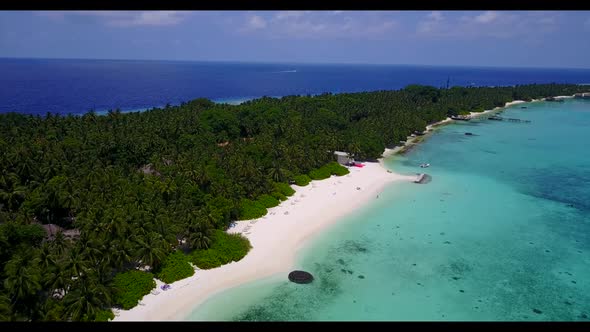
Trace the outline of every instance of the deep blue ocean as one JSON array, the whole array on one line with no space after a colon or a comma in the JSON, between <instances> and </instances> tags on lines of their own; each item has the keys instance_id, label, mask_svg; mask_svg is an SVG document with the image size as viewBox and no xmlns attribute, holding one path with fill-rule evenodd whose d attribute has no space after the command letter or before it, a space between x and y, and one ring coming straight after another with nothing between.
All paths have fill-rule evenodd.
<instances>
[{"instance_id":1,"label":"deep blue ocean","mask_svg":"<svg viewBox=\"0 0 590 332\"><path fill-rule=\"evenodd\" d=\"M172 105L202 97L219 102L235 103L263 96L278 96L350 92L399 89L411 84L424 84L438 87L445 86L449 78L450 85L473 86L493 86L536 83L590 83L590 69L531 69L421 66L401 65L338 65L316 64L274 64L156 61L41 59L7 59L0 59L0 113L13 112L44 115L48 112L67 114L81 114L93 109L99 113L118 108L125 112L163 106L168 103Z\"/></svg>"}]
</instances>

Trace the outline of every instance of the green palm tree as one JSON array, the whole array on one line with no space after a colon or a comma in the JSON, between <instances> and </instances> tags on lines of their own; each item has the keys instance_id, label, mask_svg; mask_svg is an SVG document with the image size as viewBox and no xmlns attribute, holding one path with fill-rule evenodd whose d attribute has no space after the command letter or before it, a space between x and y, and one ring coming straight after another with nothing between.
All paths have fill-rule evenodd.
<instances>
[{"instance_id":1,"label":"green palm tree","mask_svg":"<svg viewBox=\"0 0 590 332\"><path fill-rule=\"evenodd\" d=\"M51 241L51 246L57 256L60 257L70 248L70 241L64 236L63 232L59 231L55 236L52 242Z\"/></svg>"},{"instance_id":2,"label":"green palm tree","mask_svg":"<svg viewBox=\"0 0 590 332\"><path fill-rule=\"evenodd\" d=\"M65 312L69 320L74 321L89 320L93 320L98 312L103 309L109 307L111 303L111 299L109 291L104 285L100 284L94 275L88 275L83 277L77 282L75 286L64 298Z\"/></svg>"},{"instance_id":3,"label":"green palm tree","mask_svg":"<svg viewBox=\"0 0 590 332\"><path fill-rule=\"evenodd\" d=\"M7 191L0 189L0 201L4 201L7 202L7 207L12 210L14 210L18 208L24 199L26 194L26 187L24 186L18 185Z\"/></svg>"},{"instance_id":4,"label":"green palm tree","mask_svg":"<svg viewBox=\"0 0 590 332\"><path fill-rule=\"evenodd\" d=\"M160 191L164 200L165 203L168 204L168 202L172 199L174 194L177 189L176 185L173 181L169 180L166 181L161 183L160 187Z\"/></svg>"},{"instance_id":5,"label":"green palm tree","mask_svg":"<svg viewBox=\"0 0 590 332\"><path fill-rule=\"evenodd\" d=\"M273 167L271 167L268 171L268 175L273 181L277 182L281 182L283 178L283 171L280 167L278 163L275 162L277 161L273 161Z\"/></svg>"},{"instance_id":6,"label":"green palm tree","mask_svg":"<svg viewBox=\"0 0 590 332\"><path fill-rule=\"evenodd\" d=\"M40 318L39 320L44 321L64 321L64 309L63 304L61 300L57 300L53 298L48 298L45 302L42 307Z\"/></svg>"},{"instance_id":7,"label":"green palm tree","mask_svg":"<svg viewBox=\"0 0 590 332\"><path fill-rule=\"evenodd\" d=\"M13 161L14 168L19 176L23 179L25 183L28 181L34 172L33 166L33 162L31 158L30 150L21 145L15 149L11 158L9 159Z\"/></svg>"},{"instance_id":8,"label":"green palm tree","mask_svg":"<svg viewBox=\"0 0 590 332\"><path fill-rule=\"evenodd\" d=\"M2 294L0 296L0 322L3 321L8 321L12 320L12 310L10 300L6 295Z\"/></svg>"},{"instance_id":9,"label":"green palm tree","mask_svg":"<svg viewBox=\"0 0 590 332\"><path fill-rule=\"evenodd\" d=\"M29 318L34 310L35 297L42 288L41 281L41 271L39 267L39 258L32 258L30 254L19 254L14 255L12 259L5 264L5 275L4 286L7 291L11 302L14 308L23 313Z\"/></svg>"},{"instance_id":10,"label":"green palm tree","mask_svg":"<svg viewBox=\"0 0 590 332\"><path fill-rule=\"evenodd\" d=\"M67 274L75 278L79 278L88 271L89 267L89 263L85 258L82 252L77 248L73 248L72 250L68 251L66 255L64 268Z\"/></svg>"},{"instance_id":11,"label":"green palm tree","mask_svg":"<svg viewBox=\"0 0 590 332\"><path fill-rule=\"evenodd\" d=\"M350 143L348 146L348 152L351 157L355 157L359 155L361 151L360 145L357 141Z\"/></svg>"},{"instance_id":12,"label":"green palm tree","mask_svg":"<svg viewBox=\"0 0 590 332\"><path fill-rule=\"evenodd\" d=\"M208 249L211 244L212 229L207 219L202 217L201 218L197 218L190 223L188 230L188 242L192 249Z\"/></svg>"},{"instance_id":13,"label":"green palm tree","mask_svg":"<svg viewBox=\"0 0 590 332\"><path fill-rule=\"evenodd\" d=\"M133 243L128 239L124 238L122 239L115 239L110 242L109 249L111 257L112 266L118 269L120 269L128 262L132 261L134 248Z\"/></svg>"},{"instance_id":14,"label":"green palm tree","mask_svg":"<svg viewBox=\"0 0 590 332\"><path fill-rule=\"evenodd\" d=\"M43 277L44 281L43 284L45 285L49 284L50 279L46 277L55 269L57 264L56 257L53 251L51 246L48 242L44 242L39 249L38 253L39 259L39 265L40 269L47 275Z\"/></svg>"},{"instance_id":15,"label":"green palm tree","mask_svg":"<svg viewBox=\"0 0 590 332\"><path fill-rule=\"evenodd\" d=\"M155 232L150 232L147 236L138 238L136 245L136 256L142 263L150 266L152 270L157 269L165 258L168 252L168 246L167 242L163 239L162 235Z\"/></svg>"},{"instance_id":16,"label":"green palm tree","mask_svg":"<svg viewBox=\"0 0 590 332\"><path fill-rule=\"evenodd\" d=\"M62 207L68 210L69 217L73 217L74 215L74 210L77 206L79 202L78 196L76 194L72 193L73 192L69 190L67 191L62 193L62 195L60 198L60 203Z\"/></svg>"}]
</instances>

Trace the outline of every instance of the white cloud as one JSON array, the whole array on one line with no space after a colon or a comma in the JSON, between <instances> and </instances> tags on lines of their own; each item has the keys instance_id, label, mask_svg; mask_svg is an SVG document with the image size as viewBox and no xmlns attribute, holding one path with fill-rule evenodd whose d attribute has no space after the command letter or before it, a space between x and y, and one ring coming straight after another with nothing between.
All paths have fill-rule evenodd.
<instances>
[{"instance_id":1,"label":"white cloud","mask_svg":"<svg viewBox=\"0 0 590 332\"><path fill-rule=\"evenodd\" d=\"M56 20L63 20L66 12L58 11L39 11L35 13L39 16L44 17L45 17Z\"/></svg>"},{"instance_id":2,"label":"white cloud","mask_svg":"<svg viewBox=\"0 0 590 332\"><path fill-rule=\"evenodd\" d=\"M144 26L167 26L179 24L189 16L189 12L177 11L71 11L61 12L58 11L54 12L38 12L39 15L53 19L60 20L76 17L85 17L97 19L105 25L117 27Z\"/></svg>"},{"instance_id":3,"label":"white cloud","mask_svg":"<svg viewBox=\"0 0 590 332\"><path fill-rule=\"evenodd\" d=\"M439 11L434 11L432 12L426 16L426 20L423 21L418 24L418 28L417 28L419 33L427 33L438 30L440 27L444 18L443 14Z\"/></svg>"},{"instance_id":4,"label":"white cloud","mask_svg":"<svg viewBox=\"0 0 590 332\"><path fill-rule=\"evenodd\" d=\"M486 37L501 38L525 37L532 38L540 33L550 33L556 30L559 25L558 23L561 17L559 13L551 12L503 12L488 11L478 14L468 14L460 16L444 16L435 12L426 15L424 19L417 24L416 31L416 36L439 38L453 38L457 39Z\"/></svg>"},{"instance_id":5,"label":"white cloud","mask_svg":"<svg viewBox=\"0 0 590 332\"><path fill-rule=\"evenodd\" d=\"M434 21L440 21L444 18L442 13L439 11L433 11L428 15L427 16L428 18Z\"/></svg>"},{"instance_id":6,"label":"white cloud","mask_svg":"<svg viewBox=\"0 0 590 332\"><path fill-rule=\"evenodd\" d=\"M307 12L301 11L280 11L273 17L278 20L282 20L292 18L298 18L304 15Z\"/></svg>"},{"instance_id":7,"label":"white cloud","mask_svg":"<svg viewBox=\"0 0 590 332\"><path fill-rule=\"evenodd\" d=\"M269 19L254 22L252 17L260 17L257 15L251 15L246 19L245 24L238 30L241 32L252 32L259 29L253 29L253 27L258 26L266 28L263 35L269 38L285 38L308 39L333 38L333 39L344 38L382 38L388 36L388 33L394 31L397 26L397 22L383 13L367 12L361 12L354 15L340 15L345 13L341 11L336 14L332 11L317 12L309 11L282 11L274 13ZM265 24L257 24L263 21Z\"/></svg>"},{"instance_id":8,"label":"white cloud","mask_svg":"<svg viewBox=\"0 0 590 332\"><path fill-rule=\"evenodd\" d=\"M250 16L247 22L246 28L249 30L253 30L264 29L267 25L265 19L260 16L256 15L251 15L253 16Z\"/></svg>"},{"instance_id":9,"label":"white cloud","mask_svg":"<svg viewBox=\"0 0 590 332\"><path fill-rule=\"evenodd\" d=\"M147 12L143 12L136 16L130 20L120 20L112 23L124 26L151 25L156 26L175 25L183 21L186 17L185 12L173 11L151 11Z\"/></svg>"},{"instance_id":10,"label":"white cloud","mask_svg":"<svg viewBox=\"0 0 590 332\"><path fill-rule=\"evenodd\" d=\"M539 21L538 21L540 24L551 25L556 23L556 21L554 17L546 17L539 19Z\"/></svg>"},{"instance_id":11,"label":"white cloud","mask_svg":"<svg viewBox=\"0 0 590 332\"><path fill-rule=\"evenodd\" d=\"M491 11L487 11L482 14L479 15L474 18L474 21L480 23L490 23L496 20L498 17L499 16L497 12Z\"/></svg>"}]
</instances>

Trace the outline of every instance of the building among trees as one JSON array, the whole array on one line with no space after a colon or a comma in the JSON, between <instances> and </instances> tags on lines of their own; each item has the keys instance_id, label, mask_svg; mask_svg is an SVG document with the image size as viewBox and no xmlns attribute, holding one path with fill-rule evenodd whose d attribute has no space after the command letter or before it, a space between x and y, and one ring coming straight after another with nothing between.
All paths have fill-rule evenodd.
<instances>
[{"instance_id":1,"label":"building among trees","mask_svg":"<svg viewBox=\"0 0 590 332\"><path fill-rule=\"evenodd\" d=\"M334 154L337 158L337 162L340 164L344 165L348 165L352 163L354 163L354 159L346 152L339 151L335 151Z\"/></svg>"}]
</instances>

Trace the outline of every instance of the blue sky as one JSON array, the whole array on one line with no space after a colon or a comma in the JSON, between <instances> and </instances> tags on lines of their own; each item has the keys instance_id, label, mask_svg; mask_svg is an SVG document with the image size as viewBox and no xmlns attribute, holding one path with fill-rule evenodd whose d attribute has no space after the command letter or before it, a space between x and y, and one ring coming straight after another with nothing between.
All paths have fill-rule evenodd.
<instances>
[{"instance_id":1,"label":"blue sky","mask_svg":"<svg viewBox=\"0 0 590 332\"><path fill-rule=\"evenodd\" d=\"M555 67L590 68L590 11L158 11L45 11L2 11L0 15L0 57L152 59L210 61L408 64L485 66Z\"/></svg>"}]
</instances>

